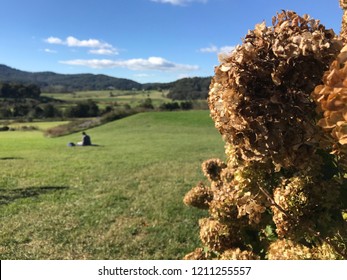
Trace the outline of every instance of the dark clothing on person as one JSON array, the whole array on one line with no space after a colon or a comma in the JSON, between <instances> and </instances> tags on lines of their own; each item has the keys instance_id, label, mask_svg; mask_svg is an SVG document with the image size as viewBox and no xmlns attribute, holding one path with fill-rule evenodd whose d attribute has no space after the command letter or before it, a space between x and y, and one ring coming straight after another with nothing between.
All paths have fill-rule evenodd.
<instances>
[{"instance_id":1,"label":"dark clothing on person","mask_svg":"<svg viewBox=\"0 0 347 280\"><path fill-rule=\"evenodd\" d=\"M89 135L85 134L82 135L84 135L82 139L82 146L87 146L91 145L91 140Z\"/></svg>"}]
</instances>

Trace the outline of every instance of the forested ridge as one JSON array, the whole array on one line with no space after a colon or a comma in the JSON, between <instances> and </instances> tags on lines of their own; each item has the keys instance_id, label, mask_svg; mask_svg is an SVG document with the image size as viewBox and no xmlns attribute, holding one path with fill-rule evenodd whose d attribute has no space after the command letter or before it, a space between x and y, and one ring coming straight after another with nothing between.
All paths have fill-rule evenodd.
<instances>
[{"instance_id":1,"label":"forested ridge","mask_svg":"<svg viewBox=\"0 0 347 280\"><path fill-rule=\"evenodd\" d=\"M207 99L208 91L211 77L201 77L185 78L169 83L150 83L142 84L129 79L111 77L106 75L84 74L60 74L52 72L28 72L19 70L0 64L0 84L11 83L26 85L37 85L41 90L41 92L48 92L52 93L57 92L67 92L82 91L115 89L122 90L168 90L168 97L175 100Z\"/></svg>"}]
</instances>

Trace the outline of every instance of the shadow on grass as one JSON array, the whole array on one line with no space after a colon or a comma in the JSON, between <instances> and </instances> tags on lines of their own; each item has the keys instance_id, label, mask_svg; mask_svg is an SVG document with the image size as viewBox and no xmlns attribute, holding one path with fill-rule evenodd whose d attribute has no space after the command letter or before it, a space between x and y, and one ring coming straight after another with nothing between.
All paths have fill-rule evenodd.
<instances>
[{"instance_id":1,"label":"shadow on grass","mask_svg":"<svg viewBox=\"0 0 347 280\"><path fill-rule=\"evenodd\" d=\"M9 204L13 202L18 199L33 197L36 197L43 194L59 191L68 189L70 187L62 186L44 186L42 187L30 187L26 188L8 189L0 188L0 205L4 205Z\"/></svg>"},{"instance_id":2,"label":"shadow on grass","mask_svg":"<svg viewBox=\"0 0 347 280\"><path fill-rule=\"evenodd\" d=\"M85 145L78 145L72 142L71 142L66 145L69 147L84 147L82 148L87 147L105 147L102 145L97 144Z\"/></svg>"},{"instance_id":3,"label":"shadow on grass","mask_svg":"<svg viewBox=\"0 0 347 280\"><path fill-rule=\"evenodd\" d=\"M0 160L19 160L24 158L18 157L2 157L4 158L0 158Z\"/></svg>"}]
</instances>

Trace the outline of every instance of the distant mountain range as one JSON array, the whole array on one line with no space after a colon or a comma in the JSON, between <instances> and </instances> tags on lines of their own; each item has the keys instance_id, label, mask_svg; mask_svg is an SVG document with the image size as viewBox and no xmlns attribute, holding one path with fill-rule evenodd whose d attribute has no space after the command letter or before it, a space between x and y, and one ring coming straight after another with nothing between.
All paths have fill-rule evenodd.
<instances>
[{"instance_id":1,"label":"distant mountain range","mask_svg":"<svg viewBox=\"0 0 347 280\"><path fill-rule=\"evenodd\" d=\"M208 88L211 77L202 78L198 77L194 78L185 78L169 83L152 83L142 84L129 79L117 78L105 75L83 74L59 74L52 72L29 72L18 70L2 64L0 64L0 83L18 83L26 85L29 84L34 84L40 87L42 92L68 92L90 90L104 90L109 89L130 90L134 89L138 90L145 89L166 89L179 94L174 94L174 99L195 99L207 96Z\"/></svg>"},{"instance_id":2,"label":"distant mountain range","mask_svg":"<svg viewBox=\"0 0 347 280\"><path fill-rule=\"evenodd\" d=\"M126 90L133 89L141 89L142 85L141 84L131 80L111 77L104 75L82 74L59 74L52 72L28 72L19 70L0 64L0 82L6 82L26 84L35 84L39 86L43 92L67 92L83 90L99 90L111 88Z\"/></svg>"}]
</instances>

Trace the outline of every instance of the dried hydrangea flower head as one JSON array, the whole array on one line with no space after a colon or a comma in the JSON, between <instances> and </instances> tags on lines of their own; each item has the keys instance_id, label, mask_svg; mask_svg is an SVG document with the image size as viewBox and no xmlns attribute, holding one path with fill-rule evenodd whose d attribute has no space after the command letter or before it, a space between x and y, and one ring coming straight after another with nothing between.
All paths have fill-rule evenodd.
<instances>
[{"instance_id":1,"label":"dried hydrangea flower head","mask_svg":"<svg viewBox=\"0 0 347 280\"><path fill-rule=\"evenodd\" d=\"M243 251L242 252L240 248L235 248L237 249L230 249L223 252L224 253L220 255L218 259L221 260L259 260L260 258L251 251L246 251L248 250Z\"/></svg>"},{"instance_id":2,"label":"dried hydrangea flower head","mask_svg":"<svg viewBox=\"0 0 347 280\"><path fill-rule=\"evenodd\" d=\"M184 257L184 260L206 260L208 259L208 255L205 253L203 248L196 248L194 251L188 254Z\"/></svg>"},{"instance_id":3,"label":"dried hydrangea flower head","mask_svg":"<svg viewBox=\"0 0 347 280\"><path fill-rule=\"evenodd\" d=\"M323 118L317 123L331 134L329 145L339 148L347 144L347 71L347 48L339 54L343 44L331 30L326 30L319 22L306 15L302 17L291 11L284 11L273 18L273 26L268 27L263 23L256 25L255 30L249 31L242 44L231 53L220 58L221 65L215 68L215 75L212 80L208 100L212 117L216 126L226 141L225 152L226 162L216 159L207 160L202 165L203 172L210 184L209 188L201 183L190 191L184 198L185 204L209 210L209 218L199 219L200 239L204 248L198 248L184 258L189 259L336 259L347 258L347 224L343 219L341 209L347 209L347 202L340 199L342 194L341 173L328 151L320 149L324 134L316 122L323 111ZM323 78L324 84L316 88ZM330 70L325 73L334 59ZM317 103L322 112L318 112Z\"/></svg>"},{"instance_id":4,"label":"dried hydrangea flower head","mask_svg":"<svg viewBox=\"0 0 347 280\"><path fill-rule=\"evenodd\" d=\"M310 249L307 247L289 240L285 239L280 239L277 241L272 243L269 248L268 255L268 259L271 260L294 260L292 259L300 260L311 259L312 255Z\"/></svg>"},{"instance_id":5,"label":"dried hydrangea flower head","mask_svg":"<svg viewBox=\"0 0 347 280\"><path fill-rule=\"evenodd\" d=\"M315 100L319 108L320 112L322 112L322 118L318 121L318 125L326 132L329 133L330 137L326 143L332 149L333 153L339 154L342 158L341 163L343 167L347 168L347 159L346 161L347 153L347 46L345 46L337 57L332 63L329 70L324 73L323 81L323 85L318 85L312 94L313 99Z\"/></svg>"},{"instance_id":6,"label":"dried hydrangea flower head","mask_svg":"<svg viewBox=\"0 0 347 280\"><path fill-rule=\"evenodd\" d=\"M269 248L268 255L268 260L294 260L292 259L301 260L313 259L324 260L330 260L339 259L339 257L333 249L327 243L323 243L316 247L310 248L299 243L294 242L288 239L279 239L271 244Z\"/></svg>"},{"instance_id":7,"label":"dried hydrangea flower head","mask_svg":"<svg viewBox=\"0 0 347 280\"><path fill-rule=\"evenodd\" d=\"M187 205L202 209L208 209L210 201L212 200L213 194L209 187L205 186L202 182L199 182L197 186L190 190L185 196L183 202Z\"/></svg>"},{"instance_id":8,"label":"dried hydrangea flower head","mask_svg":"<svg viewBox=\"0 0 347 280\"><path fill-rule=\"evenodd\" d=\"M341 31L340 35L342 40L345 42L343 43L347 43L347 0L339 0L340 4L340 6L343 10L342 22Z\"/></svg>"},{"instance_id":9,"label":"dried hydrangea flower head","mask_svg":"<svg viewBox=\"0 0 347 280\"><path fill-rule=\"evenodd\" d=\"M238 247L242 239L242 235L239 231L239 228L236 224L235 226L231 224L221 222L217 220L210 218L204 218L199 220L200 232L200 238L204 246L211 251L218 252L218 251L222 252L230 248Z\"/></svg>"},{"instance_id":10,"label":"dried hydrangea flower head","mask_svg":"<svg viewBox=\"0 0 347 280\"><path fill-rule=\"evenodd\" d=\"M268 27L263 23L256 25L255 30L249 31L242 44L235 49L230 55L223 57L220 66L215 68L215 75L212 80L208 101L212 117L216 126L226 141L235 148L236 156L244 161L256 161L263 162L272 161L274 165L281 167L297 166L301 162L301 158L308 156L313 152L318 141L317 136L317 129L313 122L315 115L315 105L310 98L310 94L313 89L320 81L323 73L341 48L341 44L332 30L327 30L316 20L312 19L307 15L301 17L291 11L284 11L273 18L273 26Z\"/></svg>"}]
</instances>

